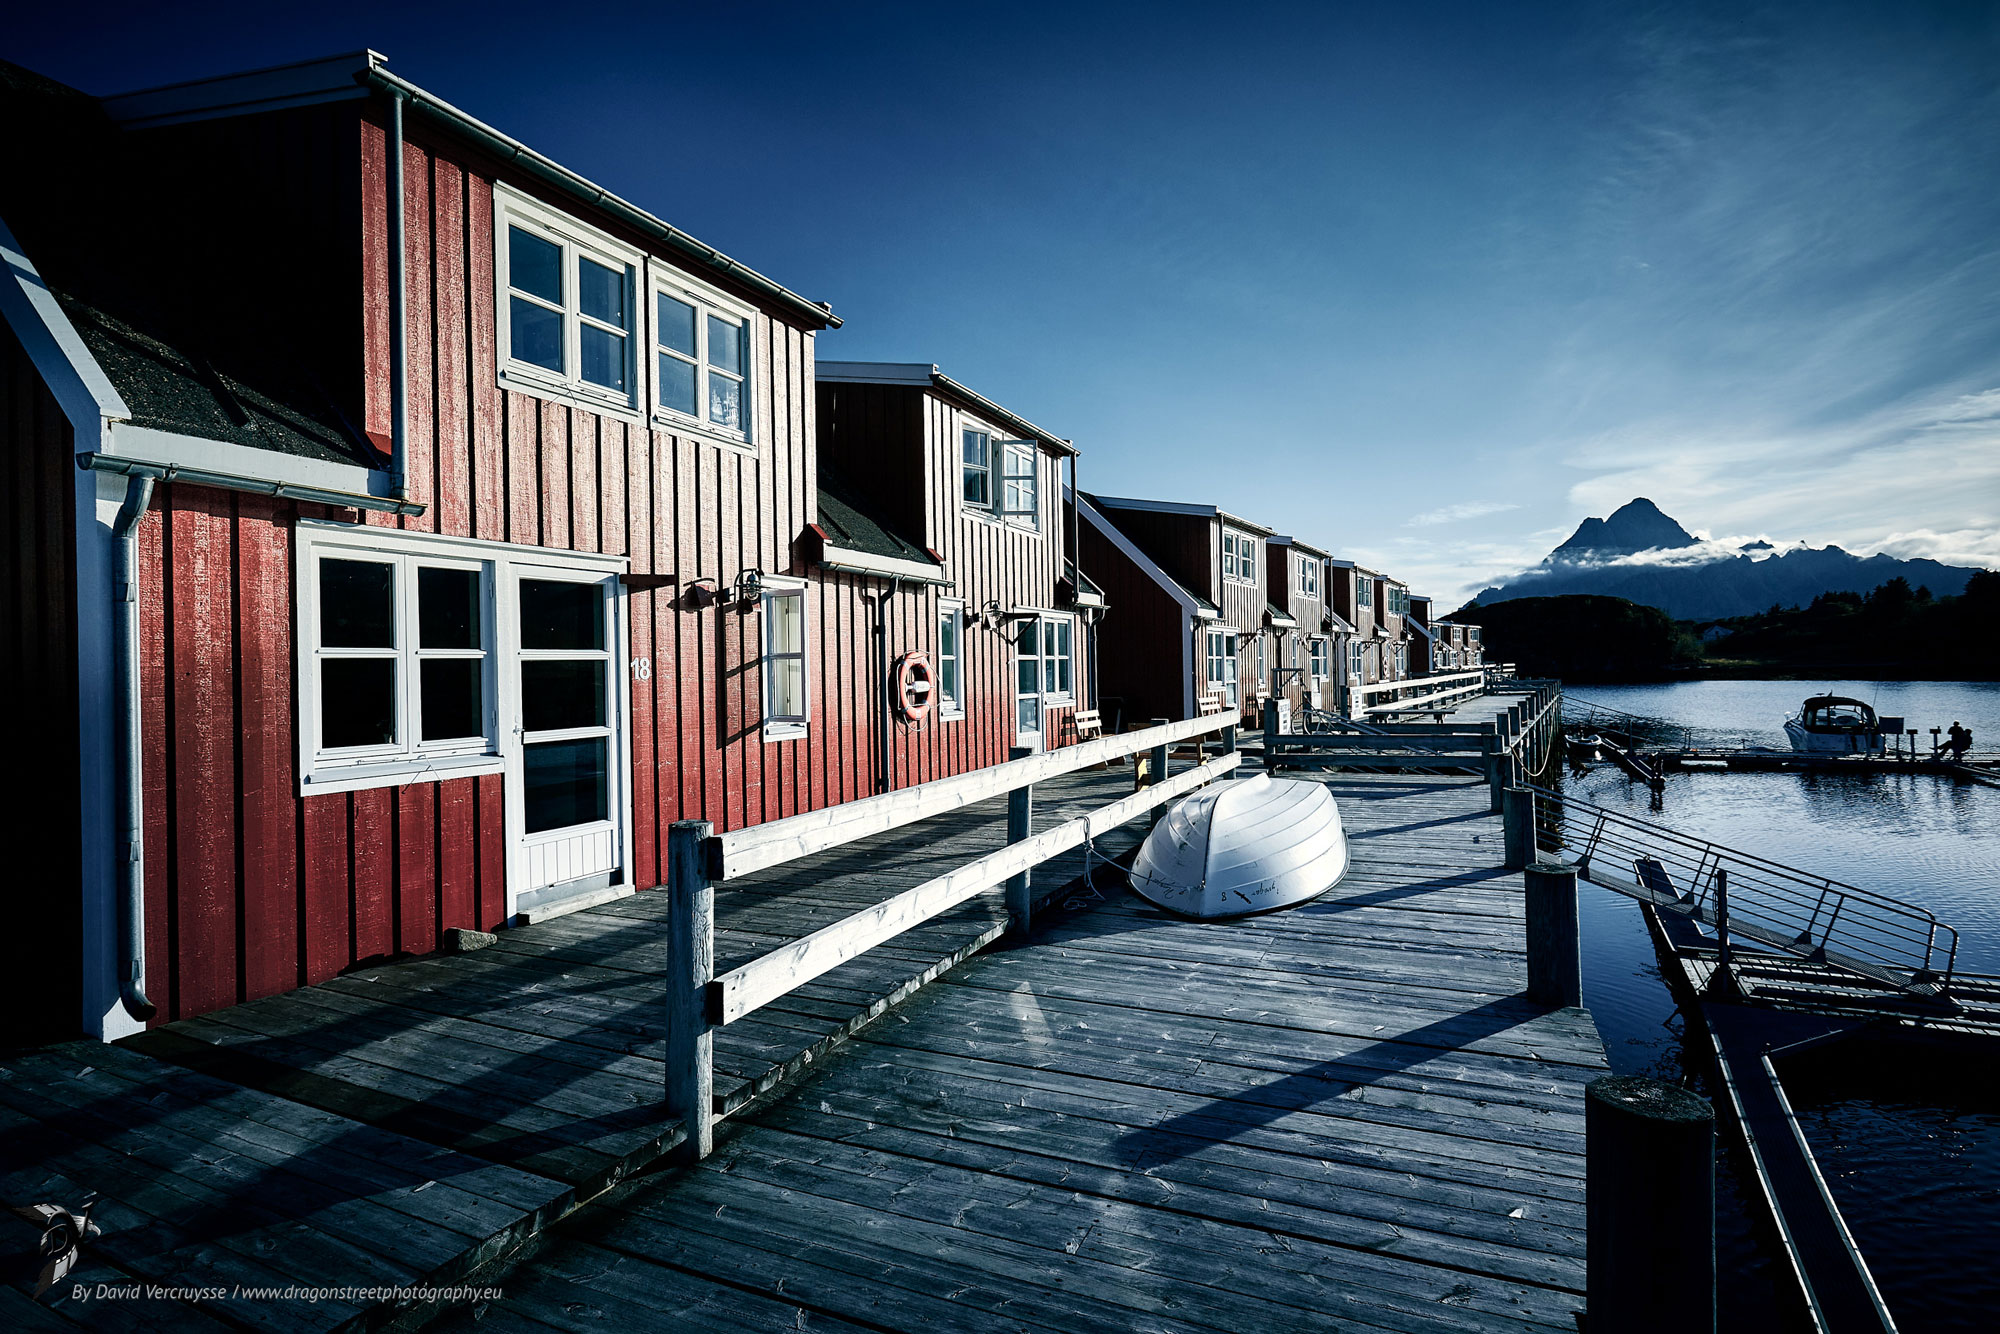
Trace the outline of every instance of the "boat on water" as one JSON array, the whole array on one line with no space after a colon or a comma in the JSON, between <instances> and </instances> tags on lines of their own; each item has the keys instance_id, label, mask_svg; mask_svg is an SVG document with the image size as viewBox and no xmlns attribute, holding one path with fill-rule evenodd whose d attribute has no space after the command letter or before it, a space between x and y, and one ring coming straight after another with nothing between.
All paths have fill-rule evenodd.
<instances>
[{"instance_id":1,"label":"boat on water","mask_svg":"<svg viewBox=\"0 0 2000 1334\"><path fill-rule=\"evenodd\" d=\"M1257 776L1244 780L1212 784L1171 807L1142 844L1129 876L1133 889L1147 900L1176 913L1199 919L1231 918L1279 910L1315 899L1338 883L1348 867L1348 848L1335 799L1322 783Z\"/></svg>"},{"instance_id":2,"label":"boat on water","mask_svg":"<svg viewBox=\"0 0 2000 1334\"><path fill-rule=\"evenodd\" d=\"M1782 725L1793 750L1802 753L1881 755L1884 751L1885 727L1870 705L1857 699L1829 694L1809 697L1797 712Z\"/></svg>"}]
</instances>

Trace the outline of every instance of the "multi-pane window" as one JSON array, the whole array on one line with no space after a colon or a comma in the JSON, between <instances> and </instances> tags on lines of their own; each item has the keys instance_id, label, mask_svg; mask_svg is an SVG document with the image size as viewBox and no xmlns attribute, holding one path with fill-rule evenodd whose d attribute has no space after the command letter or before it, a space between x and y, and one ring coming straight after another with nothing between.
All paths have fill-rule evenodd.
<instances>
[{"instance_id":1,"label":"multi-pane window","mask_svg":"<svg viewBox=\"0 0 2000 1334\"><path fill-rule=\"evenodd\" d=\"M421 557L384 551L310 546L307 603L302 621L312 701L310 771L494 753L490 564L479 561Z\"/></svg>"},{"instance_id":2,"label":"multi-pane window","mask_svg":"<svg viewBox=\"0 0 2000 1334\"><path fill-rule=\"evenodd\" d=\"M1047 697L1066 698L1073 694L1073 622L1068 617L1043 617L1040 622L1043 679L1042 692Z\"/></svg>"},{"instance_id":3,"label":"multi-pane window","mask_svg":"<svg viewBox=\"0 0 2000 1334\"><path fill-rule=\"evenodd\" d=\"M1392 584L1387 586L1386 601L1386 612L1395 615L1408 615L1410 605L1410 596L1407 589Z\"/></svg>"},{"instance_id":4,"label":"multi-pane window","mask_svg":"<svg viewBox=\"0 0 2000 1334\"><path fill-rule=\"evenodd\" d=\"M1312 678L1323 681L1329 678L1331 669L1331 641L1324 637L1315 637L1310 642L1310 670Z\"/></svg>"},{"instance_id":5,"label":"multi-pane window","mask_svg":"<svg viewBox=\"0 0 2000 1334\"><path fill-rule=\"evenodd\" d=\"M763 596L764 665L763 675L764 733L766 739L780 739L805 735L808 727L808 672L803 585L766 586Z\"/></svg>"},{"instance_id":6,"label":"multi-pane window","mask_svg":"<svg viewBox=\"0 0 2000 1334\"><path fill-rule=\"evenodd\" d=\"M1366 659L1366 645L1361 641L1357 639L1348 641L1348 665L1349 675L1357 679L1365 679Z\"/></svg>"},{"instance_id":7,"label":"multi-pane window","mask_svg":"<svg viewBox=\"0 0 2000 1334\"><path fill-rule=\"evenodd\" d=\"M1252 536L1225 531L1223 535L1223 573L1225 578L1251 582L1256 581L1256 541Z\"/></svg>"},{"instance_id":8,"label":"multi-pane window","mask_svg":"<svg viewBox=\"0 0 2000 1334\"><path fill-rule=\"evenodd\" d=\"M954 601L940 601L939 607L938 653L937 670L939 693L939 712L941 717L960 717L964 711L963 616L963 603Z\"/></svg>"},{"instance_id":9,"label":"multi-pane window","mask_svg":"<svg viewBox=\"0 0 2000 1334\"><path fill-rule=\"evenodd\" d=\"M1238 636L1234 631L1210 629L1206 636L1207 684L1210 691L1221 695L1227 706L1239 706L1239 688L1237 664Z\"/></svg>"},{"instance_id":10,"label":"multi-pane window","mask_svg":"<svg viewBox=\"0 0 2000 1334\"><path fill-rule=\"evenodd\" d=\"M1039 448L1034 440L1005 439L982 427L967 426L961 430L961 493L964 506L1031 528L1039 525L1039 501L1038 478Z\"/></svg>"},{"instance_id":11,"label":"multi-pane window","mask_svg":"<svg viewBox=\"0 0 2000 1334\"><path fill-rule=\"evenodd\" d=\"M749 342L750 321L746 312L727 307L711 295L693 290L678 281L664 281L654 290L658 415L670 425L691 420L707 430L738 441L748 442L751 394Z\"/></svg>"},{"instance_id":12,"label":"multi-pane window","mask_svg":"<svg viewBox=\"0 0 2000 1334\"><path fill-rule=\"evenodd\" d=\"M1319 593L1319 562L1315 559L1301 555L1299 559L1299 585L1301 594L1306 597L1317 597Z\"/></svg>"},{"instance_id":13,"label":"multi-pane window","mask_svg":"<svg viewBox=\"0 0 2000 1334\"><path fill-rule=\"evenodd\" d=\"M496 278L502 296L500 377L515 387L576 397L597 405L630 409L638 406L638 367L635 349L638 254L511 193L498 192Z\"/></svg>"},{"instance_id":14,"label":"multi-pane window","mask_svg":"<svg viewBox=\"0 0 2000 1334\"><path fill-rule=\"evenodd\" d=\"M1394 648L1394 679L1406 679L1408 674L1408 643L1398 642Z\"/></svg>"},{"instance_id":15,"label":"multi-pane window","mask_svg":"<svg viewBox=\"0 0 2000 1334\"><path fill-rule=\"evenodd\" d=\"M1033 441L1010 440L1001 442L1001 515L1011 521L1033 526L1038 525L1037 447Z\"/></svg>"},{"instance_id":16,"label":"multi-pane window","mask_svg":"<svg viewBox=\"0 0 2000 1334\"><path fill-rule=\"evenodd\" d=\"M965 506L989 510L992 506L992 436L984 430L966 428L962 433L962 493Z\"/></svg>"},{"instance_id":17,"label":"multi-pane window","mask_svg":"<svg viewBox=\"0 0 2000 1334\"><path fill-rule=\"evenodd\" d=\"M1365 576L1357 580L1357 605L1362 608L1372 608L1374 603L1373 592L1373 581Z\"/></svg>"},{"instance_id":18,"label":"multi-pane window","mask_svg":"<svg viewBox=\"0 0 2000 1334\"><path fill-rule=\"evenodd\" d=\"M1267 693L1268 681L1266 666L1266 636L1260 632L1254 636L1256 645L1255 668L1255 686L1257 693L1261 695Z\"/></svg>"}]
</instances>

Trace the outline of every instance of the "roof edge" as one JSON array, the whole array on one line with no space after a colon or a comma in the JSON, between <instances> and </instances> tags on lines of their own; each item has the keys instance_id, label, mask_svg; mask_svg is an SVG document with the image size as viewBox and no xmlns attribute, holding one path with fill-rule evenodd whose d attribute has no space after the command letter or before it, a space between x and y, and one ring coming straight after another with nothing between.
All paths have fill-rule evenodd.
<instances>
[{"instance_id":1,"label":"roof edge","mask_svg":"<svg viewBox=\"0 0 2000 1334\"><path fill-rule=\"evenodd\" d=\"M7 272L0 280L0 316L14 333L34 367L68 417L79 448L98 443L105 422L130 420L131 411L4 220L0 220L0 260Z\"/></svg>"}]
</instances>

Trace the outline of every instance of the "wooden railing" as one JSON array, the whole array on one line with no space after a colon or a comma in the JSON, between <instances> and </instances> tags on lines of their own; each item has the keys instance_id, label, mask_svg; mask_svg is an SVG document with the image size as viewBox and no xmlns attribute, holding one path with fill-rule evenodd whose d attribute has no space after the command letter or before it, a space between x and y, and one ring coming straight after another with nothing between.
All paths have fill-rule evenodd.
<instances>
[{"instance_id":1,"label":"wooden railing","mask_svg":"<svg viewBox=\"0 0 2000 1334\"><path fill-rule=\"evenodd\" d=\"M1355 688L1351 692L1361 703L1351 711L1351 716L1360 717L1406 711L1439 710L1450 703L1478 695L1487 688L1487 673L1481 669L1426 677L1385 682ZM1391 696L1386 702L1370 704L1365 701L1380 695ZM1415 698L1402 698L1403 691L1419 691Z\"/></svg>"},{"instance_id":2,"label":"wooden railing","mask_svg":"<svg viewBox=\"0 0 2000 1334\"><path fill-rule=\"evenodd\" d=\"M1429 723L1369 723L1367 732L1278 733L1274 712L1265 715L1264 762L1268 771L1284 766L1305 769L1454 770L1483 774L1489 786L1491 811L1501 812L1503 790L1521 783L1542 765L1559 729L1562 692L1559 681L1520 681L1513 684L1526 695L1488 720Z\"/></svg>"},{"instance_id":3,"label":"wooden railing","mask_svg":"<svg viewBox=\"0 0 2000 1334\"><path fill-rule=\"evenodd\" d=\"M1053 751L1023 756L965 774L718 835L708 822L676 822L669 832L669 983L666 1064L666 1111L684 1123L683 1158L704 1158L712 1149L714 1121L727 1110L713 1090L713 1033L832 969L978 895L1005 884L1009 930L1026 931L1031 918L1030 870L1233 770L1240 764L1234 716L1214 714L1091 740ZM1008 845L719 975L713 975L714 885L959 809L1003 794L1009 797ZM1134 793L1038 833L1031 831L1032 785L1133 754L1139 756ZM1199 742L1203 759L1194 767L1169 778L1167 757L1178 742ZM1205 753L1209 736L1219 736L1221 753L1212 759Z\"/></svg>"}]
</instances>

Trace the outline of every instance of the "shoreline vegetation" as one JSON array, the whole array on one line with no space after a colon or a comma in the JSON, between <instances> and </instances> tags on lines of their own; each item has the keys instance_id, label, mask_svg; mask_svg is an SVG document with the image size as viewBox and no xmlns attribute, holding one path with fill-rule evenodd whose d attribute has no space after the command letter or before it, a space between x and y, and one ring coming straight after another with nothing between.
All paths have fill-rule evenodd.
<instances>
[{"instance_id":1,"label":"shoreline vegetation","mask_svg":"<svg viewBox=\"0 0 2000 1334\"><path fill-rule=\"evenodd\" d=\"M1708 678L1767 679L2000 680L2000 572L1981 571L1970 578L1963 595L1940 597L1897 576L1864 595L1839 591L1820 594L1805 606L1777 607L1752 615L1701 621L1676 620L1660 609L1611 596L1579 594L1511 599L1483 606L1474 600L1450 618L1483 626L1486 661L1515 663L1527 674L1577 682L1632 683Z\"/></svg>"}]
</instances>

